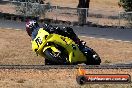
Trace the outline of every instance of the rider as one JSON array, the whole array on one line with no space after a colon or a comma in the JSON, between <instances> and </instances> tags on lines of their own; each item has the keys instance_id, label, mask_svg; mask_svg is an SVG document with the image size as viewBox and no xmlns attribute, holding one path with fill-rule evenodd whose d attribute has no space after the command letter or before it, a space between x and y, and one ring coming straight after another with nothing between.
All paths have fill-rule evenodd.
<instances>
[{"instance_id":1,"label":"rider","mask_svg":"<svg viewBox=\"0 0 132 88\"><path fill-rule=\"evenodd\" d=\"M35 38L37 34L39 29L42 28L43 28L50 33L54 33L69 37L70 38L77 44L81 47L85 45L85 42L81 41L74 32L72 28L68 27L58 28L60 27L53 27L52 25L44 24L43 27L39 27L41 26L34 20L29 20L28 22L27 20L26 26L26 30L28 34L32 39L32 40L35 39Z\"/></svg>"}]
</instances>

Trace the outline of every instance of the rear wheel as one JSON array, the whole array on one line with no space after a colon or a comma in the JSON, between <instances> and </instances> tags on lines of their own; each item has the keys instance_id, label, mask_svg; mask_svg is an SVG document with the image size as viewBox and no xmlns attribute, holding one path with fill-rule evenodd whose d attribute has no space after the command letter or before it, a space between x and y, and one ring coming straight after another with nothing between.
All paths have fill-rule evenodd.
<instances>
[{"instance_id":1,"label":"rear wheel","mask_svg":"<svg viewBox=\"0 0 132 88\"><path fill-rule=\"evenodd\" d=\"M101 60L98 54L92 49L88 47L85 47L85 49L83 51L87 59L87 60L86 64L89 65L100 65L101 61Z\"/></svg>"},{"instance_id":2,"label":"rear wheel","mask_svg":"<svg viewBox=\"0 0 132 88\"><path fill-rule=\"evenodd\" d=\"M47 51L46 49L44 53L45 57L45 64L48 65L63 65L67 64L66 56L65 58L63 55L56 53L54 53L51 49L47 49Z\"/></svg>"}]
</instances>

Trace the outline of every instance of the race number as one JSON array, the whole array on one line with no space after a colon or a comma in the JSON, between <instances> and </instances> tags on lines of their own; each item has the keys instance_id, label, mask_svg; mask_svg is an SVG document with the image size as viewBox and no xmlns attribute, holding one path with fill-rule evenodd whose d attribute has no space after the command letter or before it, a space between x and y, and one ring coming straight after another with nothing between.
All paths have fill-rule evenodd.
<instances>
[{"instance_id":1,"label":"race number","mask_svg":"<svg viewBox=\"0 0 132 88\"><path fill-rule=\"evenodd\" d=\"M39 37L35 40L39 48L39 45L43 44L42 43L42 41L40 37Z\"/></svg>"}]
</instances>

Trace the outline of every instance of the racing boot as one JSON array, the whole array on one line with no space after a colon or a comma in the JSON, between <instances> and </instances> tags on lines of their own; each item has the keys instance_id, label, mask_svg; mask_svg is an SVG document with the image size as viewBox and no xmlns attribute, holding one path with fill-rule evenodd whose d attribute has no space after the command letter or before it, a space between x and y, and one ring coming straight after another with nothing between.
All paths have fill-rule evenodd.
<instances>
[{"instance_id":1,"label":"racing boot","mask_svg":"<svg viewBox=\"0 0 132 88\"><path fill-rule=\"evenodd\" d=\"M85 42L81 40L81 42L80 40L78 46L81 52L86 56L88 52L85 45L86 45L86 42Z\"/></svg>"},{"instance_id":2,"label":"racing boot","mask_svg":"<svg viewBox=\"0 0 132 88\"><path fill-rule=\"evenodd\" d=\"M86 41L85 43L82 39L80 42L79 40L79 45L83 47L86 45Z\"/></svg>"}]
</instances>

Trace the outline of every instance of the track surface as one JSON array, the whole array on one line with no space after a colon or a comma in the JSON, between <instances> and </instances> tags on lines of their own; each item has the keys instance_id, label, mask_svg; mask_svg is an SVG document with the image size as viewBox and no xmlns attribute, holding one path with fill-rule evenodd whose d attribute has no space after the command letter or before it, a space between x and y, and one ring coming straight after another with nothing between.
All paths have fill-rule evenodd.
<instances>
[{"instance_id":1,"label":"track surface","mask_svg":"<svg viewBox=\"0 0 132 88\"><path fill-rule=\"evenodd\" d=\"M86 69L131 69L132 68L132 64L122 64L120 65L93 65L95 66L89 65L0 65L0 69L38 69L42 70L53 69L78 69L80 67Z\"/></svg>"},{"instance_id":2,"label":"track surface","mask_svg":"<svg viewBox=\"0 0 132 88\"><path fill-rule=\"evenodd\" d=\"M86 36L98 38L104 38L109 39L120 40L125 41L132 42L132 29L124 29L108 28L104 28L90 27L86 26L80 27L76 26L72 26L72 27L77 34L78 35L82 36ZM23 29L24 31L25 27L25 22L21 22L11 21L0 20L0 27L5 28L21 29ZM61 27L66 25L59 25Z\"/></svg>"}]
</instances>

